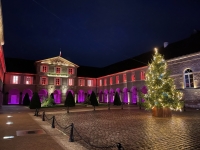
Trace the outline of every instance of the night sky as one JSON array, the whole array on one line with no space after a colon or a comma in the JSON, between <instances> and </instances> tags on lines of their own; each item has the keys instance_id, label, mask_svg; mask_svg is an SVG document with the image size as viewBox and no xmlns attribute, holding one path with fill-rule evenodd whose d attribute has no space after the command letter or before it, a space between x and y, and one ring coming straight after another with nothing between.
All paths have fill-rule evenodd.
<instances>
[{"instance_id":1,"label":"night sky","mask_svg":"<svg viewBox=\"0 0 200 150\"><path fill-rule=\"evenodd\" d=\"M25 58L26 59L39 60L48 58L58 56L61 50L63 57L78 65L101 67L106 66L151 50L155 47L163 46L163 42L167 42L171 43L189 37L192 33L194 29L200 30L200 0L2 0L2 5L5 43L4 48L5 57Z\"/></svg>"}]
</instances>

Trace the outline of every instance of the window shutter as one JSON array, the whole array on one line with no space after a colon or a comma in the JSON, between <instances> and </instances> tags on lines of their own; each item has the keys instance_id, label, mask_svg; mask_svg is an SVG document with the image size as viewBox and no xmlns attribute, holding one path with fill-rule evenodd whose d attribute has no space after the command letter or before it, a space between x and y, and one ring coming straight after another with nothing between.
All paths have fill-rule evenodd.
<instances>
[{"instance_id":1,"label":"window shutter","mask_svg":"<svg viewBox=\"0 0 200 150\"><path fill-rule=\"evenodd\" d=\"M41 65L40 68L40 72L43 72L43 65Z\"/></svg>"},{"instance_id":2,"label":"window shutter","mask_svg":"<svg viewBox=\"0 0 200 150\"><path fill-rule=\"evenodd\" d=\"M62 85L62 78L60 78L60 85Z\"/></svg>"},{"instance_id":3,"label":"window shutter","mask_svg":"<svg viewBox=\"0 0 200 150\"><path fill-rule=\"evenodd\" d=\"M56 73L56 67L54 67L54 73Z\"/></svg>"},{"instance_id":4,"label":"window shutter","mask_svg":"<svg viewBox=\"0 0 200 150\"><path fill-rule=\"evenodd\" d=\"M40 77L40 84L42 84L42 77Z\"/></svg>"},{"instance_id":5,"label":"window shutter","mask_svg":"<svg viewBox=\"0 0 200 150\"><path fill-rule=\"evenodd\" d=\"M48 85L48 78L46 76L46 85Z\"/></svg>"},{"instance_id":6,"label":"window shutter","mask_svg":"<svg viewBox=\"0 0 200 150\"><path fill-rule=\"evenodd\" d=\"M62 68L60 66L60 73L62 73Z\"/></svg>"},{"instance_id":7,"label":"window shutter","mask_svg":"<svg viewBox=\"0 0 200 150\"><path fill-rule=\"evenodd\" d=\"M56 78L54 78L54 85L56 85Z\"/></svg>"},{"instance_id":8,"label":"window shutter","mask_svg":"<svg viewBox=\"0 0 200 150\"><path fill-rule=\"evenodd\" d=\"M11 75L10 78L10 84L13 84L13 75Z\"/></svg>"}]
</instances>

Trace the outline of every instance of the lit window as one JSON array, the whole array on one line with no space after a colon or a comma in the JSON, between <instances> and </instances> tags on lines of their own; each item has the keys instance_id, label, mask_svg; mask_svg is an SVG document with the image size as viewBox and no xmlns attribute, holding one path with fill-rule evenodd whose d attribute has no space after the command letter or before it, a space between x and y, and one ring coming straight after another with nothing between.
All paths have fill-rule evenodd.
<instances>
[{"instance_id":1,"label":"lit window","mask_svg":"<svg viewBox=\"0 0 200 150\"><path fill-rule=\"evenodd\" d=\"M73 69L71 68L69 68L68 71L69 74L73 74Z\"/></svg>"},{"instance_id":2,"label":"lit window","mask_svg":"<svg viewBox=\"0 0 200 150\"><path fill-rule=\"evenodd\" d=\"M42 72L47 72L47 66L42 66Z\"/></svg>"},{"instance_id":3,"label":"lit window","mask_svg":"<svg viewBox=\"0 0 200 150\"><path fill-rule=\"evenodd\" d=\"M41 83L42 85L46 85L46 78L44 77L41 78Z\"/></svg>"},{"instance_id":4,"label":"lit window","mask_svg":"<svg viewBox=\"0 0 200 150\"><path fill-rule=\"evenodd\" d=\"M93 84L92 80L87 80L87 84L88 86L92 86Z\"/></svg>"},{"instance_id":5,"label":"lit window","mask_svg":"<svg viewBox=\"0 0 200 150\"><path fill-rule=\"evenodd\" d=\"M79 86L84 86L85 84L83 79L79 79Z\"/></svg>"},{"instance_id":6,"label":"lit window","mask_svg":"<svg viewBox=\"0 0 200 150\"><path fill-rule=\"evenodd\" d=\"M116 84L119 84L119 76L116 76Z\"/></svg>"},{"instance_id":7,"label":"lit window","mask_svg":"<svg viewBox=\"0 0 200 150\"><path fill-rule=\"evenodd\" d=\"M102 80L99 80L99 85L102 86Z\"/></svg>"},{"instance_id":8,"label":"lit window","mask_svg":"<svg viewBox=\"0 0 200 150\"><path fill-rule=\"evenodd\" d=\"M135 73L132 73L131 79L133 80L131 81L135 81Z\"/></svg>"},{"instance_id":9,"label":"lit window","mask_svg":"<svg viewBox=\"0 0 200 150\"><path fill-rule=\"evenodd\" d=\"M25 84L32 84L32 77L27 76L26 78L25 76Z\"/></svg>"},{"instance_id":10,"label":"lit window","mask_svg":"<svg viewBox=\"0 0 200 150\"><path fill-rule=\"evenodd\" d=\"M13 84L18 84L19 82L19 77L17 76L13 76Z\"/></svg>"},{"instance_id":11,"label":"lit window","mask_svg":"<svg viewBox=\"0 0 200 150\"><path fill-rule=\"evenodd\" d=\"M56 73L59 74L60 74L61 71L59 70L61 70L60 67L56 67Z\"/></svg>"},{"instance_id":12,"label":"lit window","mask_svg":"<svg viewBox=\"0 0 200 150\"><path fill-rule=\"evenodd\" d=\"M73 85L73 79L69 79L68 81L69 81L68 85L71 86Z\"/></svg>"},{"instance_id":13,"label":"lit window","mask_svg":"<svg viewBox=\"0 0 200 150\"><path fill-rule=\"evenodd\" d=\"M112 82L112 77L110 77L110 85L114 84Z\"/></svg>"},{"instance_id":14,"label":"lit window","mask_svg":"<svg viewBox=\"0 0 200 150\"><path fill-rule=\"evenodd\" d=\"M107 81L108 80L104 79L104 86L107 86Z\"/></svg>"},{"instance_id":15,"label":"lit window","mask_svg":"<svg viewBox=\"0 0 200 150\"><path fill-rule=\"evenodd\" d=\"M145 72L143 71L141 71L141 80L145 80Z\"/></svg>"},{"instance_id":16,"label":"lit window","mask_svg":"<svg viewBox=\"0 0 200 150\"><path fill-rule=\"evenodd\" d=\"M55 79L55 84L58 85L60 85L60 79L58 78Z\"/></svg>"},{"instance_id":17,"label":"lit window","mask_svg":"<svg viewBox=\"0 0 200 150\"><path fill-rule=\"evenodd\" d=\"M188 69L184 72L184 78L185 82L183 83L185 83L185 87L188 88L193 88L194 86L193 75L192 70Z\"/></svg>"},{"instance_id":18,"label":"lit window","mask_svg":"<svg viewBox=\"0 0 200 150\"><path fill-rule=\"evenodd\" d=\"M126 74L123 74L123 82L126 82L127 81L126 76Z\"/></svg>"}]
</instances>

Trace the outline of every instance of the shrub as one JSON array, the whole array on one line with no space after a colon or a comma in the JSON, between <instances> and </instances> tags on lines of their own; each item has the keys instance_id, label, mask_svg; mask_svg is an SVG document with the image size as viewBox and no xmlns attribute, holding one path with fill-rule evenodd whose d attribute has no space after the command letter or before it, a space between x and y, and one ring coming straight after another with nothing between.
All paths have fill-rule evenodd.
<instances>
[{"instance_id":1,"label":"shrub","mask_svg":"<svg viewBox=\"0 0 200 150\"><path fill-rule=\"evenodd\" d=\"M87 97L85 99L84 104L86 104L91 105L90 96L91 95L87 95Z\"/></svg>"},{"instance_id":2,"label":"shrub","mask_svg":"<svg viewBox=\"0 0 200 150\"><path fill-rule=\"evenodd\" d=\"M28 93L26 93L23 100L23 105L25 106L29 106L30 105L30 101Z\"/></svg>"},{"instance_id":3,"label":"shrub","mask_svg":"<svg viewBox=\"0 0 200 150\"><path fill-rule=\"evenodd\" d=\"M91 103L92 106L98 106L98 103L95 93L92 91L91 95L89 99Z\"/></svg>"},{"instance_id":4,"label":"shrub","mask_svg":"<svg viewBox=\"0 0 200 150\"><path fill-rule=\"evenodd\" d=\"M37 109L41 108L41 104L39 96L37 92L34 92L33 96L31 100L29 108L32 109L34 109L39 108Z\"/></svg>"},{"instance_id":5,"label":"shrub","mask_svg":"<svg viewBox=\"0 0 200 150\"><path fill-rule=\"evenodd\" d=\"M66 98L65 102L65 106L68 107L74 107L75 105L75 101L73 96L71 92L72 91L69 91Z\"/></svg>"},{"instance_id":6,"label":"shrub","mask_svg":"<svg viewBox=\"0 0 200 150\"><path fill-rule=\"evenodd\" d=\"M42 107L52 107L55 103L54 104L54 100L51 95L50 97L46 99L43 101L42 102Z\"/></svg>"},{"instance_id":7,"label":"shrub","mask_svg":"<svg viewBox=\"0 0 200 150\"><path fill-rule=\"evenodd\" d=\"M118 106L122 104L119 96L118 92L115 92L114 103L113 104Z\"/></svg>"}]
</instances>

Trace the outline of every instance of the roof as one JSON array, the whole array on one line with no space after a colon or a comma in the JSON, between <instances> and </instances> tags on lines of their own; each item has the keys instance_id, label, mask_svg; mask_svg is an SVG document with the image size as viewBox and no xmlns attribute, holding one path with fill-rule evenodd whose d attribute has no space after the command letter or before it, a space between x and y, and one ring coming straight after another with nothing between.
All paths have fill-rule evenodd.
<instances>
[{"instance_id":1,"label":"roof","mask_svg":"<svg viewBox=\"0 0 200 150\"><path fill-rule=\"evenodd\" d=\"M84 66L80 66L77 70L77 76L80 77L90 77L95 78L123 71L132 69L137 68L143 67L148 65L148 62L150 62L154 53L153 49L152 51L150 51L123 61L118 62L102 68ZM165 47L160 47L158 52L165 56L163 57L167 60L178 57L198 52L200 52L200 32L198 31L197 31L189 37L185 39L172 43L168 44L168 46L164 48ZM5 58L7 72L11 72L30 73L36 73L35 67L34 64L35 61L31 60L20 59L14 58ZM67 61L67 60L59 56L57 56L59 57ZM45 60L49 60L50 59L45 59ZM53 57L52 59L57 57Z\"/></svg>"},{"instance_id":2,"label":"roof","mask_svg":"<svg viewBox=\"0 0 200 150\"><path fill-rule=\"evenodd\" d=\"M6 70L6 72L14 72L23 73L27 73L36 74L36 68L34 64L35 61L33 60L29 60L17 58L5 58Z\"/></svg>"},{"instance_id":3,"label":"roof","mask_svg":"<svg viewBox=\"0 0 200 150\"><path fill-rule=\"evenodd\" d=\"M160 47L158 51L164 56L165 60L167 60L178 57L194 53L199 52L200 52L200 32L198 31L195 32L195 33L190 36L190 37L170 44L168 44L168 46L164 48L164 46ZM120 62L107 66L103 68L103 74L100 75L107 75L123 71L141 67L147 66L148 64L151 60L154 53L153 49L152 51L147 52L142 54Z\"/></svg>"},{"instance_id":4,"label":"roof","mask_svg":"<svg viewBox=\"0 0 200 150\"><path fill-rule=\"evenodd\" d=\"M77 76L80 77L90 77L95 78L99 77L102 71L102 68L93 67L85 66L79 66L81 67L77 68Z\"/></svg>"},{"instance_id":5,"label":"roof","mask_svg":"<svg viewBox=\"0 0 200 150\"><path fill-rule=\"evenodd\" d=\"M40 62L53 63L58 63L65 64L69 66L72 66L79 67L79 66L75 64L60 56L55 56L57 57L54 57L42 60L36 61L36 63Z\"/></svg>"}]
</instances>

